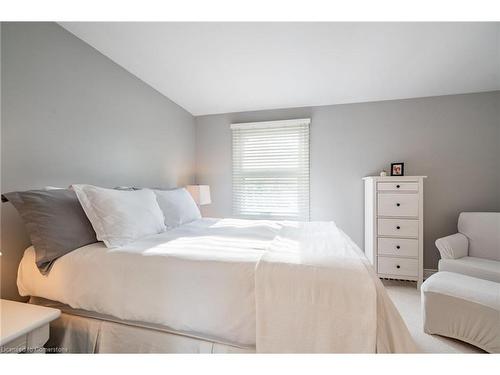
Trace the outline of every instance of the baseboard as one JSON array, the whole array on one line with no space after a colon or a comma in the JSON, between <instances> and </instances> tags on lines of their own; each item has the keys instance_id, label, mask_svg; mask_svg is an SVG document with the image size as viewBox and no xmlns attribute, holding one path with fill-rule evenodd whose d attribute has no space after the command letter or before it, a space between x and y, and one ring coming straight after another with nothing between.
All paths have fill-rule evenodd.
<instances>
[{"instance_id":1,"label":"baseboard","mask_svg":"<svg viewBox=\"0 0 500 375\"><path fill-rule=\"evenodd\" d=\"M436 269L424 269L423 273L423 277L424 281L426 279L435 273L439 271Z\"/></svg>"}]
</instances>

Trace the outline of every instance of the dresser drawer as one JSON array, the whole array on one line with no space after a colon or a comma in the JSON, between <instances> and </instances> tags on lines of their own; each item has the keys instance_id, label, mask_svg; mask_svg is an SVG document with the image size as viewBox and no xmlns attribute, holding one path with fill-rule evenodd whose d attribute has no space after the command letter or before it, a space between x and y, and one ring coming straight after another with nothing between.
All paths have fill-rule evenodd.
<instances>
[{"instance_id":1,"label":"dresser drawer","mask_svg":"<svg viewBox=\"0 0 500 375\"><path fill-rule=\"evenodd\" d=\"M414 277L418 276L418 260L416 259L401 258L385 257L378 257L378 273L381 274L400 276L410 276Z\"/></svg>"},{"instance_id":2,"label":"dresser drawer","mask_svg":"<svg viewBox=\"0 0 500 375\"><path fill-rule=\"evenodd\" d=\"M419 228L419 224L418 220L398 219L378 219L377 224L378 229L377 231L378 235L383 236L408 237L418 237Z\"/></svg>"},{"instance_id":3,"label":"dresser drawer","mask_svg":"<svg viewBox=\"0 0 500 375\"><path fill-rule=\"evenodd\" d=\"M379 255L401 256L412 257L418 257L418 239L392 238L378 238L378 251L377 251Z\"/></svg>"},{"instance_id":4,"label":"dresser drawer","mask_svg":"<svg viewBox=\"0 0 500 375\"><path fill-rule=\"evenodd\" d=\"M377 190L380 191L418 191L418 185L420 185L416 182L378 182L377 185Z\"/></svg>"},{"instance_id":5,"label":"dresser drawer","mask_svg":"<svg viewBox=\"0 0 500 375\"><path fill-rule=\"evenodd\" d=\"M378 194L378 216L390 216L413 217L417 217L419 209L418 194L414 194L408 193L404 194L381 193L383 194Z\"/></svg>"}]
</instances>

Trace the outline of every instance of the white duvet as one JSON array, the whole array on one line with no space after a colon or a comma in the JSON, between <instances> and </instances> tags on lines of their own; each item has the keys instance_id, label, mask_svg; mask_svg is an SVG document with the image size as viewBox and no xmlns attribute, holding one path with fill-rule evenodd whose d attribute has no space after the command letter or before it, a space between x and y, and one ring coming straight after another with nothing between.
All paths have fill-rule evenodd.
<instances>
[{"instance_id":1,"label":"white duvet","mask_svg":"<svg viewBox=\"0 0 500 375\"><path fill-rule=\"evenodd\" d=\"M415 348L406 326L364 256L353 242L331 222L300 223L227 219L201 219L172 230L145 238L118 249L109 249L100 243L85 246L65 255L56 261L48 275L44 276L36 268L33 248L27 249L19 267L18 286L21 295L42 297L67 304L72 307L114 316L120 319L160 324L175 330L242 346L256 346L256 352L413 352Z\"/></svg>"}]
</instances>

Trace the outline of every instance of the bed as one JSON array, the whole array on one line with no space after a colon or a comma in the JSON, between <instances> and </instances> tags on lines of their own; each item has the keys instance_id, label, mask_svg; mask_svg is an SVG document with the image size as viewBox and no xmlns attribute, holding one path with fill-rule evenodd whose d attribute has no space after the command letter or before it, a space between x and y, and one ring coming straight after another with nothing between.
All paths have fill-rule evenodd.
<instances>
[{"instance_id":1,"label":"bed","mask_svg":"<svg viewBox=\"0 0 500 375\"><path fill-rule=\"evenodd\" d=\"M162 233L146 237L117 249L110 249L99 243L84 246L63 256L56 261L47 275L42 275L35 265L33 248L27 249L19 266L18 287L21 295L31 297L30 302L60 307L64 313L54 326L51 345L64 346L67 351L100 352L244 352L273 353L363 353L414 352L416 347L402 319L364 255L351 239L332 222L299 222L203 218Z\"/></svg>"}]
</instances>

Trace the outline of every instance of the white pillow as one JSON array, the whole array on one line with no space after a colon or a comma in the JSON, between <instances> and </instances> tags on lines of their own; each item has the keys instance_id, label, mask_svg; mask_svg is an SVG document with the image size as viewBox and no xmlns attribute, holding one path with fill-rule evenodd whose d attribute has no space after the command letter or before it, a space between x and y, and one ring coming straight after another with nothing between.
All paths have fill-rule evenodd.
<instances>
[{"instance_id":1,"label":"white pillow","mask_svg":"<svg viewBox=\"0 0 500 375\"><path fill-rule=\"evenodd\" d=\"M178 226L201 218L201 214L198 207L189 192L183 188L171 190L154 190L160 207L163 212L166 227L170 229Z\"/></svg>"},{"instance_id":2,"label":"white pillow","mask_svg":"<svg viewBox=\"0 0 500 375\"><path fill-rule=\"evenodd\" d=\"M153 192L148 189L129 191L102 188L90 185L71 185L77 197L94 229L98 240L103 241L108 248L119 247L143 237L165 231L164 218Z\"/></svg>"}]
</instances>

